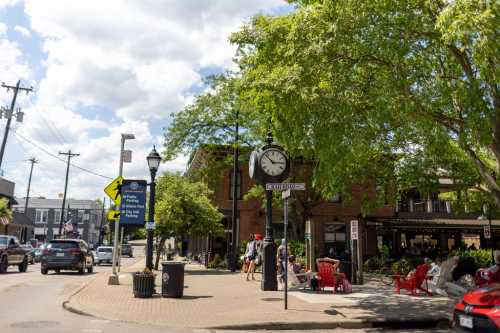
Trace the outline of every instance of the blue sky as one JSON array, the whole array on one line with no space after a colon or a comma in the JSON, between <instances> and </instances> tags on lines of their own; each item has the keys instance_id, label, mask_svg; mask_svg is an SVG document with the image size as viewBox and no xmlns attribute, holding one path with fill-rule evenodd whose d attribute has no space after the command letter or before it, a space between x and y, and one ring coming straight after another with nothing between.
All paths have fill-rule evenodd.
<instances>
[{"instance_id":1,"label":"blue sky","mask_svg":"<svg viewBox=\"0 0 500 333\"><path fill-rule=\"evenodd\" d=\"M283 0L209 0L159 1L153 0L129 1L119 0L70 2L62 0L45 1L33 0L0 0L0 82L14 85L20 78L25 86L33 85L35 93L19 96L18 106L25 112L24 123L13 123L2 167L5 178L16 182L16 195L25 196L29 167L25 160L33 155L41 162L35 166L32 194L53 198L63 191L65 164L57 158L58 152L70 149L82 154L74 160L74 164L106 177L94 175L77 168L71 168L69 197L91 199L103 196L102 188L109 182L107 177L116 177L118 168L120 133L134 133L137 139L127 142L127 148L133 149L133 163L125 165L125 176L129 178L146 178L148 174L145 157L153 145L162 146L162 128L168 125L171 114L180 110L204 89L201 81L204 76L233 68L234 47L228 43L228 35L237 29L253 15L259 12L277 14L292 10ZM186 156L180 156L175 160L164 164L163 169L184 170ZM0 106L7 106L10 102L13 93L0 88ZM6 122L2 118L0 125L3 131Z\"/></svg>"}]
</instances>

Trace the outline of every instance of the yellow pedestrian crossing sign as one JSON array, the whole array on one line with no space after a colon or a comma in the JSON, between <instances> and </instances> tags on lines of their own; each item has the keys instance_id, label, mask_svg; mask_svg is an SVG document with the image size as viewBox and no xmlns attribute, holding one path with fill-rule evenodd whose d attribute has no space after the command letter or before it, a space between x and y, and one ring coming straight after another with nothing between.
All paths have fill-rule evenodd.
<instances>
[{"instance_id":1,"label":"yellow pedestrian crossing sign","mask_svg":"<svg viewBox=\"0 0 500 333\"><path fill-rule=\"evenodd\" d=\"M121 197L120 193L121 187L123 183L123 178L124 177L120 176L115 179L108 185L105 187L104 191L108 196L114 203L115 205L119 206L121 202Z\"/></svg>"},{"instance_id":2,"label":"yellow pedestrian crossing sign","mask_svg":"<svg viewBox=\"0 0 500 333\"><path fill-rule=\"evenodd\" d=\"M118 221L120 218L120 212L115 210L110 210L109 212L108 210L107 219L110 221Z\"/></svg>"}]
</instances>

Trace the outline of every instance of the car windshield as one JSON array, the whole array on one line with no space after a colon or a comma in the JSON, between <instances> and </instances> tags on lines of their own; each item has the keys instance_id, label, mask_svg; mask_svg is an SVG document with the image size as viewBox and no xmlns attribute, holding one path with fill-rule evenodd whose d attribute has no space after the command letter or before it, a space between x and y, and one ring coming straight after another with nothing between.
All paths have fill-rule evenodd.
<instances>
[{"instance_id":1,"label":"car windshield","mask_svg":"<svg viewBox=\"0 0 500 333\"><path fill-rule=\"evenodd\" d=\"M111 253L112 252L112 248L98 248L97 252L98 250L98 252L102 252Z\"/></svg>"},{"instance_id":2,"label":"car windshield","mask_svg":"<svg viewBox=\"0 0 500 333\"><path fill-rule=\"evenodd\" d=\"M6 237L1 237L0 235L0 245L7 245L8 241L8 238Z\"/></svg>"},{"instance_id":3,"label":"car windshield","mask_svg":"<svg viewBox=\"0 0 500 333\"><path fill-rule=\"evenodd\" d=\"M48 247L49 248L55 249L55 248L59 249L78 248L78 243L74 242L62 241L54 241L56 242L51 242Z\"/></svg>"}]
</instances>

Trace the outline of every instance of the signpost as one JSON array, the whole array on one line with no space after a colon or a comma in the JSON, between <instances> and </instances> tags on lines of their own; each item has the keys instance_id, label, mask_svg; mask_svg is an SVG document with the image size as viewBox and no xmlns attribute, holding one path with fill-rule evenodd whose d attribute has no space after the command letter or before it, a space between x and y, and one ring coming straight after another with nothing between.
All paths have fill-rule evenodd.
<instances>
[{"instance_id":1,"label":"signpost","mask_svg":"<svg viewBox=\"0 0 500 333\"><path fill-rule=\"evenodd\" d=\"M351 262L352 268L352 273L353 283L361 283L361 279L362 274L360 274L361 264L359 244L359 227L358 220L351 220L350 223L351 248L351 254L352 258Z\"/></svg>"},{"instance_id":2,"label":"signpost","mask_svg":"<svg viewBox=\"0 0 500 333\"><path fill-rule=\"evenodd\" d=\"M138 225L143 226L145 222L145 210L146 200L147 182L144 180L123 180L121 188L120 222L121 225Z\"/></svg>"},{"instance_id":3,"label":"signpost","mask_svg":"<svg viewBox=\"0 0 500 333\"><path fill-rule=\"evenodd\" d=\"M284 307L286 311L288 307L288 238L287 234L288 224L288 200L291 196L291 190L305 190L305 183L266 183L266 191L278 190L282 190L282 198L284 201L284 238L285 242L284 247L284 259L285 265L283 275L284 273Z\"/></svg>"}]
</instances>

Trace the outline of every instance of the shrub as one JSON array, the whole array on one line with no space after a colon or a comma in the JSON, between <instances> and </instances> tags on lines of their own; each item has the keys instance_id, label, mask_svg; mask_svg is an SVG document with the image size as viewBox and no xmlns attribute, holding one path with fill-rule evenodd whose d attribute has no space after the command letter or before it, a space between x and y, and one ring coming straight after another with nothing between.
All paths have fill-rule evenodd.
<instances>
[{"instance_id":1,"label":"shrub","mask_svg":"<svg viewBox=\"0 0 500 333\"><path fill-rule=\"evenodd\" d=\"M305 243L300 241L295 240L291 240L289 243L291 253L297 258L306 256L305 255Z\"/></svg>"},{"instance_id":2,"label":"shrub","mask_svg":"<svg viewBox=\"0 0 500 333\"><path fill-rule=\"evenodd\" d=\"M393 263L392 266L392 271L395 273L399 273L403 275L407 275L410 271L414 269L414 267L408 258L404 258L400 260Z\"/></svg>"},{"instance_id":3,"label":"shrub","mask_svg":"<svg viewBox=\"0 0 500 333\"><path fill-rule=\"evenodd\" d=\"M385 258L378 256L374 256L365 261L364 266L364 270L367 272L374 272L379 270L384 266L385 262Z\"/></svg>"},{"instance_id":4,"label":"shrub","mask_svg":"<svg viewBox=\"0 0 500 333\"><path fill-rule=\"evenodd\" d=\"M491 266L493 263L492 261L491 250L487 249L479 249L477 250L460 250L452 251L449 255L449 257L457 256L461 258L461 259L466 258L473 258L476 265L482 268Z\"/></svg>"}]
</instances>

